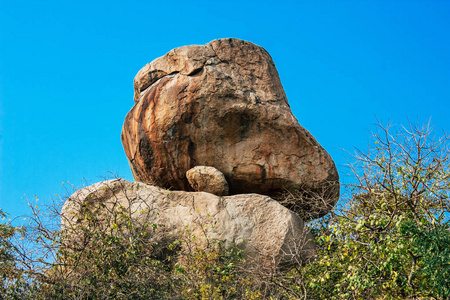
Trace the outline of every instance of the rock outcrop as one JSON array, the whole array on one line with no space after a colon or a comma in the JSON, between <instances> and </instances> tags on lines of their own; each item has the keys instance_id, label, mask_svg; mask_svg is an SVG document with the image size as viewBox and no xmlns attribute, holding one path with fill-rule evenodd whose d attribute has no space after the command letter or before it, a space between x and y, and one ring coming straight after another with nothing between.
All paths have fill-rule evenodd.
<instances>
[{"instance_id":1,"label":"rock outcrop","mask_svg":"<svg viewBox=\"0 0 450 300\"><path fill-rule=\"evenodd\" d=\"M61 219L63 229L68 230L75 228L75 235L82 232L75 227L85 219L85 213L98 216L100 222L104 222L108 218L117 217L114 213L121 209L130 214L132 222L163 225L166 230L164 237L189 239L191 247L197 247L204 248L208 242L215 240L222 241L226 247L231 248L235 244L242 250L248 262L255 261L265 267L281 267L291 265L301 260L305 261L313 257L315 250L311 235L306 233L303 221L297 215L267 196L252 194L219 197L209 193L199 192L171 191L137 182L132 183L122 179L101 182L79 190L68 199L62 209ZM73 240L78 240L74 235Z\"/></svg>"},{"instance_id":2,"label":"rock outcrop","mask_svg":"<svg viewBox=\"0 0 450 300\"><path fill-rule=\"evenodd\" d=\"M196 166L186 172L186 177L190 185L195 191L199 192L201 191L211 193L218 196L224 196L228 195L229 190L227 182L222 172L213 167L203 166Z\"/></svg>"},{"instance_id":3,"label":"rock outcrop","mask_svg":"<svg viewBox=\"0 0 450 300\"><path fill-rule=\"evenodd\" d=\"M186 171L196 166L213 166L224 174L229 186L229 194L256 193L275 197L285 190L302 190L323 195L324 205L312 215L318 218L331 210L339 196L339 176L333 160L308 131L301 127L291 111L272 58L263 48L245 41L234 39L219 39L204 45L188 46L177 48L148 64L135 76L135 105L127 115L123 126L122 142L136 180L175 190L192 191L185 175Z\"/></svg>"}]
</instances>

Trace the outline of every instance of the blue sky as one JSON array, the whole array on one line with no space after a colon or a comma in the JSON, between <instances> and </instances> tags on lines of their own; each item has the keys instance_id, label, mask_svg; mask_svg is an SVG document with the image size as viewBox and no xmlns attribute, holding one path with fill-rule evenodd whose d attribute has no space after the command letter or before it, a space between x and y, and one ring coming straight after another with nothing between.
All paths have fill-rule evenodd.
<instances>
[{"instance_id":1,"label":"blue sky","mask_svg":"<svg viewBox=\"0 0 450 300\"><path fill-rule=\"evenodd\" d=\"M216 38L234 37L250 41L263 47L270 53L276 65L293 112L301 124L313 134L335 160L342 178L346 180L342 148L351 152L354 147L365 149L377 118L384 122L390 120L398 124L406 124L407 118L424 122L431 118L435 129L450 131L450 1L160 1L46 1L0 0L0 207L14 216L28 212L25 194L31 199L36 195L45 200L65 193L61 182L69 182L81 187L84 178L93 183L99 181L111 171L128 180L132 177L120 140L120 134L125 116L133 104L133 78L142 66L176 47L192 44L204 44Z\"/></svg>"}]
</instances>

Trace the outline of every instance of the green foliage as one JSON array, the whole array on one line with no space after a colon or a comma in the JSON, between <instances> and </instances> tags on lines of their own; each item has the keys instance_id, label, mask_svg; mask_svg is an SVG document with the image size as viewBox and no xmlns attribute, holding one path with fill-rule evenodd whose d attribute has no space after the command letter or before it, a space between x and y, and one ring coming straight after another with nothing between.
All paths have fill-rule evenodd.
<instances>
[{"instance_id":1,"label":"green foliage","mask_svg":"<svg viewBox=\"0 0 450 300\"><path fill-rule=\"evenodd\" d=\"M12 244L10 239L14 236L16 229L8 223L1 223L0 226L0 273L1 277L0 294L3 295L7 293L9 288L10 283L17 275L15 271L14 264L14 248ZM0 208L0 216L3 220L7 215Z\"/></svg>"},{"instance_id":2,"label":"green foliage","mask_svg":"<svg viewBox=\"0 0 450 300\"><path fill-rule=\"evenodd\" d=\"M345 207L340 212L329 218L320 232L318 241L321 249L318 260L312 265L308 283L317 298L330 299L365 299L448 298L450 282L449 228L449 155L446 138L433 141L429 127L420 128L411 126L408 130L404 129L392 134L388 128L381 127L381 132L374 135L374 148L366 153L359 152L353 169L356 179Z\"/></svg>"},{"instance_id":3,"label":"green foliage","mask_svg":"<svg viewBox=\"0 0 450 300\"><path fill-rule=\"evenodd\" d=\"M438 225L428 230L421 229L415 222L402 222L401 233L410 238L411 246L411 255L422 262L421 267L418 271L420 277L426 280L426 285L430 290L432 294L442 297L450 297L450 232L446 226Z\"/></svg>"}]
</instances>

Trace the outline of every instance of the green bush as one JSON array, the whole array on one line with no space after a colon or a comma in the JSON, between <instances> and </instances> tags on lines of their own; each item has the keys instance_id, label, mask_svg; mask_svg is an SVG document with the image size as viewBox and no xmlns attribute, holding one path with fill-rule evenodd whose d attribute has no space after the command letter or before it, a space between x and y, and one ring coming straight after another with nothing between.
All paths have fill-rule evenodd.
<instances>
[{"instance_id":1,"label":"green bush","mask_svg":"<svg viewBox=\"0 0 450 300\"><path fill-rule=\"evenodd\" d=\"M411 126L407 129L384 128L380 126L380 132L374 134L373 147L366 152L359 152L352 167L356 179L351 185L349 197L342 204L340 211L331 216L320 230L318 241L321 248L318 260L312 265L308 284L315 296L320 299L448 299L450 282L449 227L449 200L450 180L448 138L433 139L432 132L428 126L421 127Z\"/></svg>"}]
</instances>

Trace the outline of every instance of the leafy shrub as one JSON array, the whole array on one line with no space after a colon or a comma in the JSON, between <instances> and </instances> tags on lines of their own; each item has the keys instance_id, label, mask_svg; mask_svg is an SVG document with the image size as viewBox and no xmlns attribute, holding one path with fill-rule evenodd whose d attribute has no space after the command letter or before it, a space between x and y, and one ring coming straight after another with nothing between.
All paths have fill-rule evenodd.
<instances>
[{"instance_id":1,"label":"leafy shrub","mask_svg":"<svg viewBox=\"0 0 450 300\"><path fill-rule=\"evenodd\" d=\"M321 249L318 260L310 267L320 272L311 272L308 283L317 298L326 299L399 299L438 298L445 299L449 297L450 276L448 276L450 260L449 249L449 199L450 183L448 137L437 140L433 139L432 132L429 126L419 127L411 125L408 129L403 128L392 133L393 128L380 126L380 132L373 134L374 140L373 146L368 152L359 152L352 167L356 180L351 185L350 195L343 204L342 209L327 219L325 226L321 228L318 239Z\"/></svg>"}]
</instances>

